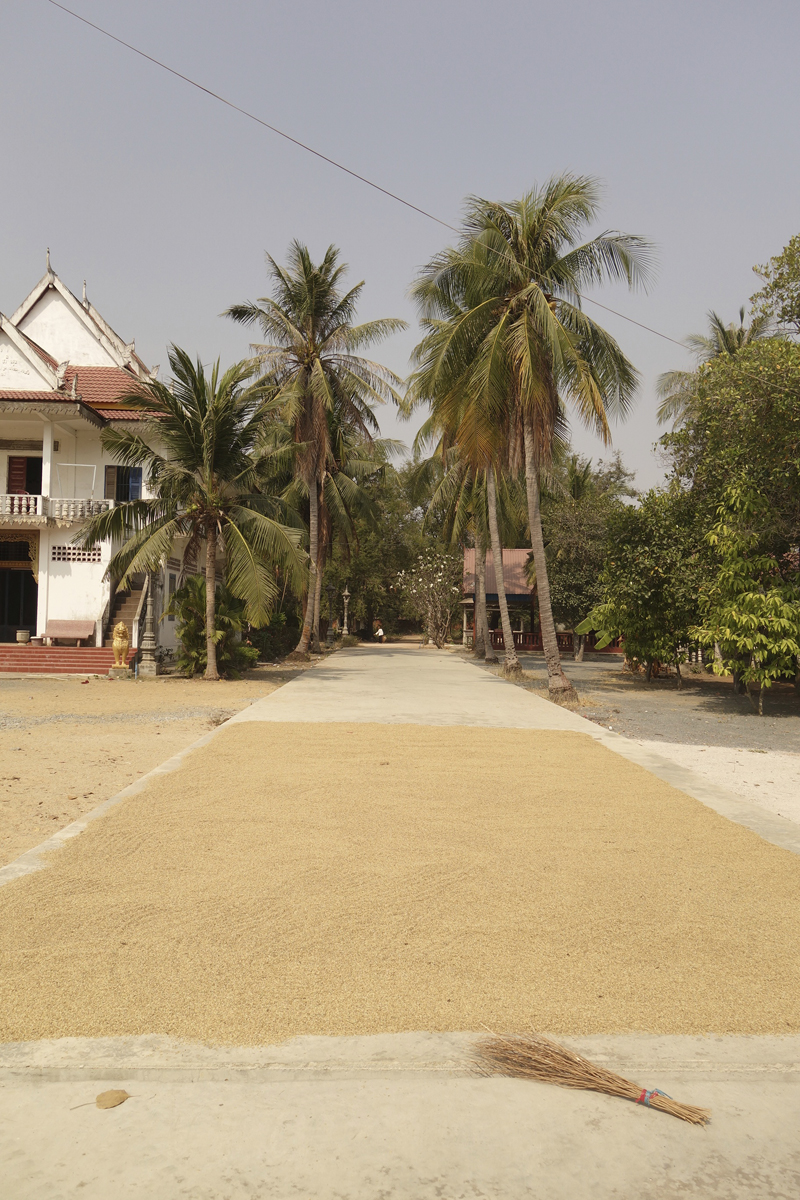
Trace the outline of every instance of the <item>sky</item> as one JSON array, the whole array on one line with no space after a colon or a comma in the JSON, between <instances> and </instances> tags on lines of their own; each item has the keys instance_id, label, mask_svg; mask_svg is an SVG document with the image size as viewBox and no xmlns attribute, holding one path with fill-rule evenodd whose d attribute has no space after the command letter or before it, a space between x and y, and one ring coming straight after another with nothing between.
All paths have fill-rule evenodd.
<instances>
[{"instance_id":1,"label":"sky","mask_svg":"<svg viewBox=\"0 0 800 1200\"><path fill-rule=\"evenodd\" d=\"M705 328L709 308L730 322L759 285L751 267L778 253L800 226L800 157L798 150L800 7L794 2L579 0L506 2L467 0L291 0L73 0L69 7L258 116L451 224L457 224L468 193L509 201L558 172L593 175L603 183L599 225L645 236L657 245L658 274L646 293L609 286L588 295L675 340ZM91 302L148 363L165 365L168 343L226 364L248 354L248 333L219 315L230 304L266 294L265 250L280 261L296 237L318 258L332 242L350 266L349 282L366 281L359 317L403 317L410 327L380 348L380 360L403 376L419 330L407 290L420 266L453 238L447 230L330 166L114 43L43 0L1 0L0 5L0 100L6 117L0 171L0 311L10 315L44 272L47 246L56 272L78 296L85 277ZM663 477L654 383L660 371L692 365L682 347L589 305L641 372L641 386L630 418L613 428L613 443L645 489ZM383 434L410 443L416 427L385 407L379 413ZM573 425L573 446L596 461L610 453L591 433Z\"/></svg>"}]
</instances>

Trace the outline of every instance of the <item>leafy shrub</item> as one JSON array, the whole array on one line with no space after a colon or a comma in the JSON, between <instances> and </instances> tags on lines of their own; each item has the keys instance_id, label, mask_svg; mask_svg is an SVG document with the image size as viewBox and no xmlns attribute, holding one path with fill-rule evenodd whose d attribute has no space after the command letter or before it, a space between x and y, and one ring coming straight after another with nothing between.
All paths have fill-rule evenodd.
<instances>
[{"instance_id":1,"label":"leafy shrub","mask_svg":"<svg viewBox=\"0 0 800 1200\"><path fill-rule=\"evenodd\" d=\"M299 637L299 630L293 625L287 623L287 618L284 612L272 614L268 626L258 629L250 627L246 640L251 645L256 648L260 659L269 661L285 657L292 651Z\"/></svg>"},{"instance_id":2,"label":"leafy shrub","mask_svg":"<svg viewBox=\"0 0 800 1200\"><path fill-rule=\"evenodd\" d=\"M173 595L163 616L174 615L177 621L176 632L179 643L176 666L189 677L204 672L207 664L206 629L206 585L204 576L192 575ZM239 637L245 626L244 605L224 584L217 588L216 601L216 630L217 664L220 674L234 675L254 665L258 658L258 649L242 643Z\"/></svg>"}]
</instances>

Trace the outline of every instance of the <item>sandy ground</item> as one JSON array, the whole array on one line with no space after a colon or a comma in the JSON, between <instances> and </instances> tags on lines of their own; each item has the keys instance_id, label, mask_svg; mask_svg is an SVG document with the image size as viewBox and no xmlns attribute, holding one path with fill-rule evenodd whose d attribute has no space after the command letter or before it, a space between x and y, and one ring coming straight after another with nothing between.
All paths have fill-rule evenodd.
<instances>
[{"instance_id":1,"label":"sandy ground","mask_svg":"<svg viewBox=\"0 0 800 1200\"><path fill-rule=\"evenodd\" d=\"M0 1036L4 1041L153 1033L228 1044L263 1044L306 1033L342 1035L416 1030L545 1029L553 1032L792 1033L800 1030L800 861L578 733L510 729L261 722L227 727L172 775L159 777L53 856L50 867L0 889Z\"/></svg>"},{"instance_id":2,"label":"sandy ground","mask_svg":"<svg viewBox=\"0 0 800 1200\"><path fill-rule=\"evenodd\" d=\"M75 677L18 678L0 676L0 866L13 860L132 782L253 701L269 694L298 671L266 667L255 670L247 680L211 683L168 676L146 681L112 681L95 675L86 683Z\"/></svg>"}]
</instances>

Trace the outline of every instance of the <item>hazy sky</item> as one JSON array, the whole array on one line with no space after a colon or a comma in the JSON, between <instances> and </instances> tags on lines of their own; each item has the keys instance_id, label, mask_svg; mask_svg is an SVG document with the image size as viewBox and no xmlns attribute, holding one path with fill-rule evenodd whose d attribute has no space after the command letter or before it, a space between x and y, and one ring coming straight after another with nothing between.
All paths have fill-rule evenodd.
<instances>
[{"instance_id":1,"label":"hazy sky","mask_svg":"<svg viewBox=\"0 0 800 1200\"><path fill-rule=\"evenodd\" d=\"M648 295L607 288L597 298L676 339L703 328L709 307L731 321L758 285L750 268L777 252L800 227L798 147L800 8L796 2L581 0L478 3L474 0L350 0L274 3L264 0L73 0L71 7L267 120L452 223L469 192L507 201L562 169L596 175L605 183L601 226L647 235L658 245L659 275ZM9 314L43 273L49 245L54 268L78 295L85 276L91 301L148 362L165 364L168 341L226 363L247 353L247 333L217 315L232 302L265 294L264 249L281 259L291 238L305 240L316 257L333 241L351 266L351 281L367 280L361 317L405 316L412 328L383 347L383 360L403 375L417 329L406 289L419 266L448 240L447 231L335 170L85 27L44 0L4 0L0 5L0 98L5 116L0 173L0 310ZM644 376L634 414L613 436L643 487L659 480L653 380L661 370L690 364L682 349L607 314L601 316ZM380 418L384 433L409 441L413 431L385 409ZM597 440L577 428L575 446L596 458L604 453Z\"/></svg>"}]
</instances>

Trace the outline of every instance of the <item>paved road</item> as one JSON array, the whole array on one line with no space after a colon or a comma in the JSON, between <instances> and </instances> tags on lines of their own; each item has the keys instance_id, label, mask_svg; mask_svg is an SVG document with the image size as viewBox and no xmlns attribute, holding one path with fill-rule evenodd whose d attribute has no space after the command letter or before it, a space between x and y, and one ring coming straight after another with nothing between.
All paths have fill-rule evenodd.
<instances>
[{"instance_id":1,"label":"paved road","mask_svg":"<svg viewBox=\"0 0 800 1200\"><path fill-rule=\"evenodd\" d=\"M71 1039L0 1047L0 1194L9 1200L55 1200L60 1197L231 1200L262 1197L370 1200L457 1200L468 1197L603 1200L790 1198L800 1195L800 1037L593 1037L576 1039L576 1048L640 1083L713 1109L713 1125L702 1130L620 1100L513 1080L475 1077L470 1068L470 1036L419 1033L355 1038L297 1038L278 1047L219 1049L170 1042L167 1038ZM236 717L235 721L342 721L582 730L620 752L621 739L444 653L386 646L339 654ZM118 1085L133 1095L122 1107L101 1112L91 1103L96 1093Z\"/></svg>"}]
</instances>

